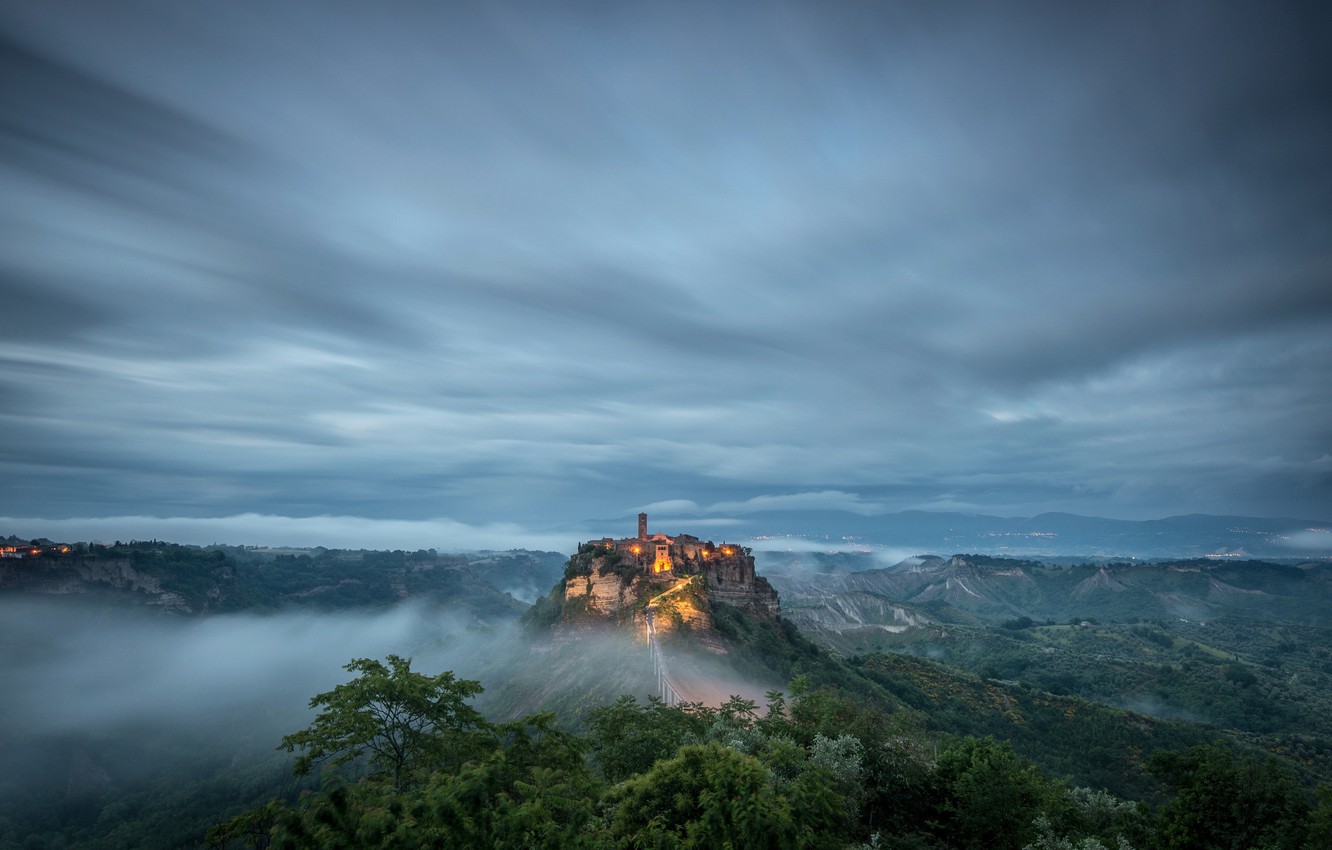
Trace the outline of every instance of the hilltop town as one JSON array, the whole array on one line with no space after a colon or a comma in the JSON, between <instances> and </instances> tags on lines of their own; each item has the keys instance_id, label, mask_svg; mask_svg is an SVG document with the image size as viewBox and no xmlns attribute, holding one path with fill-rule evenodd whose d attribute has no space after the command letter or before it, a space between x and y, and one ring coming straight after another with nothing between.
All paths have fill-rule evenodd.
<instances>
[{"instance_id":1,"label":"hilltop town","mask_svg":"<svg viewBox=\"0 0 1332 850\"><path fill-rule=\"evenodd\" d=\"M566 570L564 593L565 620L587 623L603 619L619 622L631 619L644 627L649 613L669 592L672 603L665 610L669 616L657 626L668 630L674 622L696 629L710 627L709 607L713 603L722 603L775 619L781 612L777 593L763 577L756 575L754 561L750 549L725 542L718 544L687 534L648 533L647 514L639 513L637 536L621 538L606 537L582 543Z\"/></svg>"}]
</instances>

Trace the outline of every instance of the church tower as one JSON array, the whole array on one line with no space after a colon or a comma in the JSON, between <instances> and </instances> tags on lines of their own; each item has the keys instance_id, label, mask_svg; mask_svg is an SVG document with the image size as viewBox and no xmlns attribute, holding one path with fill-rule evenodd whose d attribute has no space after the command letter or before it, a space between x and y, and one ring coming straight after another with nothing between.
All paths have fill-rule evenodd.
<instances>
[{"instance_id":1,"label":"church tower","mask_svg":"<svg viewBox=\"0 0 1332 850\"><path fill-rule=\"evenodd\" d=\"M647 513L639 513L638 518L638 539L643 540L647 538Z\"/></svg>"}]
</instances>

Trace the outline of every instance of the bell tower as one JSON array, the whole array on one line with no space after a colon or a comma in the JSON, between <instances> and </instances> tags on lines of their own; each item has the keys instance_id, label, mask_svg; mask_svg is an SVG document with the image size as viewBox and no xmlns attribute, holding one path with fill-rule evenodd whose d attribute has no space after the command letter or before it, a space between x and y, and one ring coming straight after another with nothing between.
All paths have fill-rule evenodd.
<instances>
[{"instance_id":1,"label":"bell tower","mask_svg":"<svg viewBox=\"0 0 1332 850\"><path fill-rule=\"evenodd\" d=\"M643 540L647 539L647 513L638 513L638 539Z\"/></svg>"}]
</instances>

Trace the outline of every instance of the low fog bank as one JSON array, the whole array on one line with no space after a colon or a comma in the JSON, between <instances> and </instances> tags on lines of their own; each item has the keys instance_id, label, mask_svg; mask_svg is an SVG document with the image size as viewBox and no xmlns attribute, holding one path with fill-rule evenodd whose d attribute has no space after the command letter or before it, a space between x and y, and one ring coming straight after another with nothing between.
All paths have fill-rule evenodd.
<instances>
[{"instance_id":1,"label":"low fog bank","mask_svg":"<svg viewBox=\"0 0 1332 850\"><path fill-rule=\"evenodd\" d=\"M661 696L649 646L644 635L631 630L585 628L558 633L511 658L503 676L496 677L479 703L493 719L512 719L542 711L555 711L561 723L581 729L589 712L628 693L644 703L649 696ZM754 660L715 652L690 639L671 637L660 642L670 678L681 699L718 706L735 694L756 701L762 711L767 706L766 692L786 686Z\"/></svg>"},{"instance_id":2,"label":"low fog bank","mask_svg":"<svg viewBox=\"0 0 1332 850\"><path fill-rule=\"evenodd\" d=\"M751 543L757 570L763 576L805 580L830 575L851 573L890 568L918 558L920 553L913 550L877 547L870 549L863 546L824 544L807 541L795 541L798 545L787 546L793 541L760 541Z\"/></svg>"},{"instance_id":3,"label":"low fog bank","mask_svg":"<svg viewBox=\"0 0 1332 850\"><path fill-rule=\"evenodd\" d=\"M1207 723L1212 722L1207 718L1189 710L1170 705L1152 694L1131 694L1125 696L1113 704L1128 711L1168 720L1175 720L1190 723Z\"/></svg>"},{"instance_id":4,"label":"low fog bank","mask_svg":"<svg viewBox=\"0 0 1332 850\"><path fill-rule=\"evenodd\" d=\"M266 733L275 747L281 736L304 727L310 720L309 698L353 677L343 666L354 657L382 658L391 653L413 658L413 670L431 674L450 669L461 677L478 679L485 689L476 705L497 720L557 707L565 721L576 722L580 713L629 692L641 698L653 691L651 659L645 640L627 631L576 631L533 642L517 622L484 627L473 617L409 603L378 611L287 612L268 615L224 614L201 618L175 618L142 609L105 608L76 598L0 598L0 736L110 736L152 728L223 743L241 728L248 737ZM685 661L687 646L669 641L666 650L714 690L757 696L776 683L752 683L716 660Z\"/></svg>"},{"instance_id":5,"label":"low fog bank","mask_svg":"<svg viewBox=\"0 0 1332 850\"><path fill-rule=\"evenodd\" d=\"M432 673L448 668L469 677L484 671L490 659L514 644L516 626L478 630L471 621L410 604L376 612L288 613L269 615L219 615L202 619L168 618L148 612L100 609L76 600L0 599L0 683L6 696L0 715L4 733L20 730L27 734L114 734L126 728L158 727L199 732L203 740L225 738L231 726L272 725L273 740L308 723L310 697L350 678L342 666L355 657L381 658L390 653L414 657L414 669Z\"/></svg>"},{"instance_id":6,"label":"low fog bank","mask_svg":"<svg viewBox=\"0 0 1332 850\"><path fill-rule=\"evenodd\" d=\"M290 780L290 756L275 751L282 737L307 727L313 718L309 698L353 677L343 666L355 657L382 658L391 653L413 658L413 669L430 675L449 669L484 686L474 705L493 721L504 721L541 711L555 711L560 723L580 727L589 712L627 693L643 701L656 687L648 644L629 630L575 630L533 641L515 620L500 626L481 626L473 616L410 603L376 611L294 612L180 618L141 608L113 608L74 598L0 597L0 794L0 816L54 800L83 800L96 807L117 794L186 781L220 789L246 782L237 771L262 771L252 787L266 795ZM755 682L754 671L738 672L729 659L693 655L684 643L668 642L667 653L686 698L718 703L735 693L757 700L775 683Z\"/></svg>"},{"instance_id":7,"label":"low fog bank","mask_svg":"<svg viewBox=\"0 0 1332 850\"><path fill-rule=\"evenodd\" d=\"M735 664L731 659L710 652L691 649L676 641L665 641L662 648L671 682L681 699L717 706L736 696L755 702L759 714L766 713L769 706L768 692L784 691L787 683L780 681L770 673L763 677L752 669L742 672L735 669Z\"/></svg>"}]
</instances>

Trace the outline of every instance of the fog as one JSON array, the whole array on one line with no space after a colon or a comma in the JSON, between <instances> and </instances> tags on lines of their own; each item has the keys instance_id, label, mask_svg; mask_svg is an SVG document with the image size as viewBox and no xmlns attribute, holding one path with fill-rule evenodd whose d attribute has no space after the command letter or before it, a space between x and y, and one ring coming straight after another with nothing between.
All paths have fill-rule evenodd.
<instances>
[{"instance_id":1,"label":"fog","mask_svg":"<svg viewBox=\"0 0 1332 850\"><path fill-rule=\"evenodd\" d=\"M273 751L283 736L306 727L312 718L309 698L353 677L343 666L354 657L382 658L391 653L412 657L414 670L429 674L451 669L460 677L478 679L486 690L475 703L493 721L549 709L558 711L561 723L577 723L578 713L612 701L623 692L645 698L654 686L647 647L640 637L624 631L571 633L533 644L517 622L483 627L475 619L409 603L375 612L229 614L191 620L144 609L111 608L76 599L0 598L0 745L8 752L0 782L20 782L28 770L65 771L69 749L43 743L79 741L78 750L112 741L120 759L184 758L170 746L253 760ZM696 671L697 690L717 703L734 692L753 697L780 683L747 681L717 658L690 659L684 648L673 642L666 650L684 669Z\"/></svg>"},{"instance_id":2,"label":"fog","mask_svg":"<svg viewBox=\"0 0 1332 850\"><path fill-rule=\"evenodd\" d=\"M146 723L184 727L211 726L219 716L240 717L259 708L296 717L312 695L350 677L341 667L354 657L383 657L388 652L417 657L420 670L434 673L442 666L474 669L480 648L502 645L494 632L474 633L461 621L431 616L421 607L405 605L377 613L282 614L270 616L222 615L196 620L133 612L101 610L66 601L0 599L0 674L5 684L7 721L37 732L104 731Z\"/></svg>"},{"instance_id":3,"label":"fog","mask_svg":"<svg viewBox=\"0 0 1332 850\"><path fill-rule=\"evenodd\" d=\"M185 619L143 609L98 608L79 599L0 599L0 753L0 806L21 806L34 793L42 801L196 781L233 787L238 767L260 769L269 794L290 783L290 757L275 752L282 737L307 727L313 717L309 698L353 677L343 666L356 657L382 658L391 653L412 657L414 670L431 675L448 669L489 686L518 640L515 625L481 629L473 620L410 604L374 612L242 614Z\"/></svg>"},{"instance_id":4,"label":"fog","mask_svg":"<svg viewBox=\"0 0 1332 850\"><path fill-rule=\"evenodd\" d=\"M1208 719L1193 712L1179 707L1173 706L1150 694L1134 694L1125 696L1114 703L1125 710L1169 720L1176 720L1192 723L1206 723Z\"/></svg>"},{"instance_id":5,"label":"fog","mask_svg":"<svg viewBox=\"0 0 1332 850\"><path fill-rule=\"evenodd\" d=\"M780 585L793 581L812 581L825 579L829 576L893 568L902 565L908 568L919 563L919 552L896 547L868 547L852 543L821 544L796 538L777 540L756 540L751 542L759 574Z\"/></svg>"}]
</instances>

